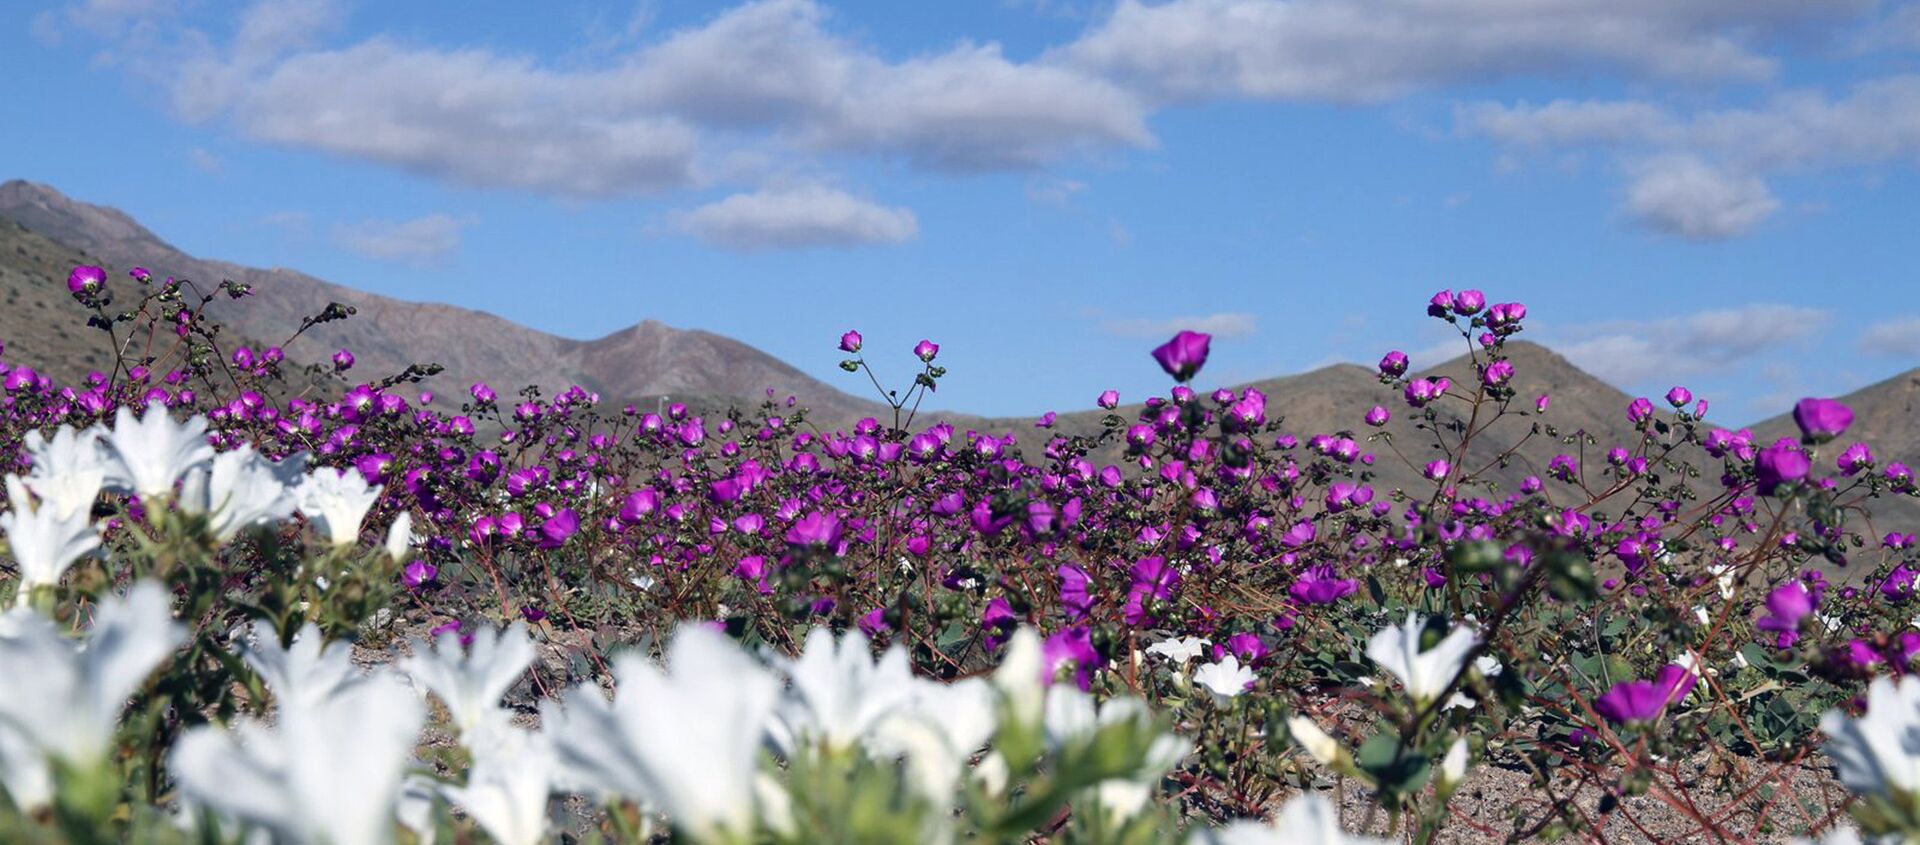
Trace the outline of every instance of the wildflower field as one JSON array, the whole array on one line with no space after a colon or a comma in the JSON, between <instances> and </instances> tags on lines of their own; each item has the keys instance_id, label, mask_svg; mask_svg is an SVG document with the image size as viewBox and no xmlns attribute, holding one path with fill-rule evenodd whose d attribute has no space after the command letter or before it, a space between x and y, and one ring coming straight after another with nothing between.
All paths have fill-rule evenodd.
<instances>
[{"instance_id":1,"label":"wildflower field","mask_svg":"<svg viewBox=\"0 0 1920 845\"><path fill-rule=\"evenodd\" d=\"M1292 431L1258 391L1205 387L1211 337L1186 331L1152 351L1170 386L1129 415L1109 390L1097 434L1054 434L1050 414L1021 437L925 422L915 401L945 378L936 343L921 341L913 383L879 391L896 412L840 430L810 420L803 397L770 396L753 409L614 408L580 387L557 394L477 383L458 402L419 394L416 371L364 374L349 349L310 369L224 334L204 310L248 289L80 266L67 286L120 356L80 384L61 384L7 358L0 429L7 498L0 648L0 841L27 843L825 843L1920 842L1920 694L1914 526L1874 521L1877 507L1917 496L1910 467L1848 437L1853 411L1821 397L1793 406L1800 437L1769 442L1719 427L1685 386L1614 410L1636 435L1605 443L1543 395L1520 395L1509 345L1526 329L1527 307L1465 290L1435 294L1424 316L1457 329L1474 377L1453 380L1394 350L1378 362L1378 402L1338 431ZM1558 453L1542 466L1485 446L1494 430ZM837 344L850 378L873 376L858 332ZM288 332L344 318L332 308Z\"/></svg>"}]
</instances>

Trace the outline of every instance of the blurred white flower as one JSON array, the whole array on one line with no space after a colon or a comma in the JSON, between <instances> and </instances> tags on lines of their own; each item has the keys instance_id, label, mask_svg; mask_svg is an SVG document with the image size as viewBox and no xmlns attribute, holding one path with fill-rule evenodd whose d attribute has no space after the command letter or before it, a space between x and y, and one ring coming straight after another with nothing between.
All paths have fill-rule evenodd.
<instances>
[{"instance_id":1,"label":"blurred white flower","mask_svg":"<svg viewBox=\"0 0 1920 845\"><path fill-rule=\"evenodd\" d=\"M370 485L357 469L318 468L308 475L298 490L296 500L298 510L314 523L317 529L335 546L351 545L357 542L364 518L379 497L382 487Z\"/></svg>"},{"instance_id":2,"label":"blurred white flower","mask_svg":"<svg viewBox=\"0 0 1920 845\"><path fill-rule=\"evenodd\" d=\"M85 508L63 516L51 505L35 503L19 476L8 475L3 482L12 508L0 517L0 528L6 532L8 547L19 568L17 605L25 605L36 587L55 585L73 562L99 548L101 540Z\"/></svg>"},{"instance_id":3,"label":"blurred white flower","mask_svg":"<svg viewBox=\"0 0 1920 845\"><path fill-rule=\"evenodd\" d=\"M305 465L305 456L291 457L277 464L261 456L248 444L215 456L209 466L195 467L187 472L182 484L179 502L182 509L190 513L207 515L212 534L222 542L230 541L242 530L252 526L276 523L289 517L294 509L293 487L301 479Z\"/></svg>"},{"instance_id":4,"label":"blurred white flower","mask_svg":"<svg viewBox=\"0 0 1920 845\"><path fill-rule=\"evenodd\" d=\"M634 654L617 657L613 665L619 691L610 705L596 687L575 687L564 696L564 709L547 701L541 712L566 781L592 791L637 799L666 814L674 827L696 841L749 836L754 827L757 799L755 780L760 746L779 694L779 680L719 633L698 625L682 626L669 647L667 671Z\"/></svg>"},{"instance_id":5,"label":"blurred white flower","mask_svg":"<svg viewBox=\"0 0 1920 845\"><path fill-rule=\"evenodd\" d=\"M262 680L281 708L311 709L342 691L366 679L366 675L351 662L351 646L345 643L327 643L315 624L310 622L297 631L290 646L282 647L278 634L269 622L257 621L250 627L251 637L239 641L239 651L245 661Z\"/></svg>"},{"instance_id":6,"label":"blurred white flower","mask_svg":"<svg viewBox=\"0 0 1920 845\"><path fill-rule=\"evenodd\" d=\"M384 545L385 551L394 562L402 564L406 563L411 554L411 547L414 541L412 529L412 518L410 512L402 511L390 526Z\"/></svg>"},{"instance_id":7,"label":"blurred white flower","mask_svg":"<svg viewBox=\"0 0 1920 845\"><path fill-rule=\"evenodd\" d=\"M78 641L63 636L54 622L27 609L15 609L0 618L0 729L15 733L0 749L5 754L9 789L39 777L28 772L16 778L10 772L17 765L35 768L50 758L82 770L98 764L110 750L121 713L130 697L185 638L181 627L172 620L169 595L157 582L141 581L124 598L110 597L99 603L92 630ZM15 759L30 749L39 759Z\"/></svg>"},{"instance_id":8,"label":"blurred white flower","mask_svg":"<svg viewBox=\"0 0 1920 845\"><path fill-rule=\"evenodd\" d=\"M1464 780L1469 762L1469 750L1465 737L1457 737L1441 761L1439 769L1439 788L1443 793L1451 790Z\"/></svg>"},{"instance_id":9,"label":"blurred white flower","mask_svg":"<svg viewBox=\"0 0 1920 845\"><path fill-rule=\"evenodd\" d=\"M175 483L190 469L211 459L215 452L206 439L207 424L204 417L194 416L176 424L163 406L149 405L138 418L124 405L117 411L114 427L104 436L109 460L105 469L108 487L130 491L145 499L172 493Z\"/></svg>"},{"instance_id":10,"label":"blurred white flower","mask_svg":"<svg viewBox=\"0 0 1920 845\"><path fill-rule=\"evenodd\" d=\"M777 711L772 727L772 741L783 754L793 754L797 747L808 742L823 742L829 750L846 749L865 737L883 719L906 706L913 699L915 683L904 650L896 646L887 650L876 663L871 655L870 642L862 632L849 632L837 642L829 629L817 626L807 636L800 656L783 667L792 687Z\"/></svg>"},{"instance_id":11,"label":"blurred white flower","mask_svg":"<svg viewBox=\"0 0 1920 845\"><path fill-rule=\"evenodd\" d=\"M1848 788L1861 795L1890 797L1905 802L1920 793L1920 678L1909 675L1896 682L1884 676L1873 681L1868 688L1866 711L1859 719L1848 718L1841 710L1830 710L1823 716L1820 727L1829 737L1823 750L1834 762L1837 776Z\"/></svg>"},{"instance_id":12,"label":"blurred white flower","mask_svg":"<svg viewBox=\"0 0 1920 845\"><path fill-rule=\"evenodd\" d=\"M1037 727L1042 721L1047 689L1044 676L1044 659L1041 639L1033 628L1022 626L1010 638L1000 666L993 675L991 683L1008 708L1011 718L1023 725Z\"/></svg>"},{"instance_id":13,"label":"blurred white flower","mask_svg":"<svg viewBox=\"0 0 1920 845\"><path fill-rule=\"evenodd\" d=\"M1146 649L1148 653L1164 656L1176 664L1182 666L1204 653L1205 647L1211 644L1209 639L1187 636L1171 638L1155 643Z\"/></svg>"},{"instance_id":14,"label":"blurred white flower","mask_svg":"<svg viewBox=\"0 0 1920 845\"><path fill-rule=\"evenodd\" d=\"M1295 716L1288 719L1288 729L1295 741L1317 762L1323 765L1333 765L1339 758L1341 750L1337 742L1314 722L1303 716Z\"/></svg>"},{"instance_id":15,"label":"blurred white flower","mask_svg":"<svg viewBox=\"0 0 1920 845\"><path fill-rule=\"evenodd\" d=\"M1477 644L1477 636L1465 626L1456 626L1432 650L1422 651L1421 640L1425 621L1410 613L1404 625L1382 629L1370 639L1366 654L1374 661L1399 679L1409 694L1421 705L1431 702L1445 690L1463 670L1467 656Z\"/></svg>"},{"instance_id":16,"label":"blurred white flower","mask_svg":"<svg viewBox=\"0 0 1920 845\"><path fill-rule=\"evenodd\" d=\"M77 431L70 426L61 426L50 441L38 430L28 431L23 444L32 461L32 467L24 482L40 499L44 506L54 508L64 519L77 511L89 511L106 480L107 466L100 444L100 430L92 428Z\"/></svg>"},{"instance_id":17,"label":"blurred white flower","mask_svg":"<svg viewBox=\"0 0 1920 845\"><path fill-rule=\"evenodd\" d=\"M1207 688L1217 703L1223 705L1245 692L1256 682L1256 675L1250 668L1241 666L1236 656L1229 654L1217 662L1205 664L1195 671L1193 678L1195 683Z\"/></svg>"},{"instance_id":18,"label":"blurred white flower","mask_svg":"<svg viewBox=\"0 0 1920 845\"><path fill-rule=\"evenodd\" d=\"M304 845L382 844L392 842L403 773L424 715L416 697L391 675L380 674L318 700L282 699L272 727L244 719L230 731L207 725L191 730L178 741L170 759L170 769L185 797L270 831L276 841Z\"/></svg>"},{"instance_id":19,"label":"blurred white flower","mask_svg":"<svg viewBox=\"0 0 1920 845\"><path fill-rule=\"evenodd\" d=\"M1337 810L1324 798L1316 794L1303 794L1295 797L1286 804L1271 826L1252 821L1240 821L1221 828L1208 828L1202 825L1192 838L1193 845L1389 845L1388 840L1348 835L1339 828Z\"/></svg>"},{"instance_id":20,"label":"blurred white flower","mask_svg":"<svg viewBox=\"0 0 1920 845\"><path fill-rule=\"evenodd\" d=\"M399 669L423 689L437 696L447 709L454 728L471 749L475 731L497 730L508 713L501 708L502 697L523 675L535 657L535 650L524 623L518 621L504 629L475 631L470 645L463 652L460 634L451 631L440 634L432 645L415 640L412 655L399 663Z\"/></svg>"},{"instance_id":21,"label":"blurred white flower","mask_svg":"<svg viewBox=\"0 0 1920 845\"><path fill-rule=\"evenodd\" d=\"M515 728L497 736L495 741L477 751L464 786L444 786L442 791L450 801L463 809L495 840L504 845L535 845L545 839L548 827L548 807L557 763L543 736Z\"/></svg>"},{"instance_id":22,"label":"blurred white flower","mask_svg":"<svg viewBox=\"0 0 1920 845\"><path fill-rule=\"evenodd\" d=\"M925 797L939 805L951 805L959 796L955 786L966 773L969 759L987 743L996 728L994 694L984 679L970 678L949 684L920 680L914 681L910 703L886 716L875 725L866 744L869 752L884 758L904 757L907 774Z\"/></svg>"},{"instance_id":23,"label":"blurred white flower","mask_svg":"<svg viewBox=\"0 0 1920 845\"><path fill-rule=\"evenodd\" d=\"M1109 726L1131 722L1139 726L1151 725L1152 716L1145 703L1137 698L1116 698L1097 704L1092 696L1072 686L1062 685L1047 690L1044 724L1047 745L1056 751L1070 746L1092 742ZM1122 823L1139 812L1151 795L1151 790L1138 788L1156 783L1181 762L1192 747L1175 735L1162 733L1153 739L1138 769L1125 776L1096 784L1093 791L1093 799L1114 824Z\"/></svg>"}]
</instances>

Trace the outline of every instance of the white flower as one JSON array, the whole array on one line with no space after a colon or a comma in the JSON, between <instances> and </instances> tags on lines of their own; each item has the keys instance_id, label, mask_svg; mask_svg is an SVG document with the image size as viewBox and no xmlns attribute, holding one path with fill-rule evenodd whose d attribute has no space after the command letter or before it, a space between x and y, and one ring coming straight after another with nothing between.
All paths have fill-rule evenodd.
<instances>
[{"instance_id":1,"label":"white flower","mask_svg":"<svg viewBox=\"0 0 1920 845\"><path fill-rule=\"evenodd\" d=\"M1457 737L1441 761L1439 787L1443 792L1449 791L1464 779L1469 761L1469 749L1464 737Z\"/></svg>"},{"instance_id":2,"label":"white flower","mask_svg":"<svg viewBox=\"0 0 1920 845\"><path fill-rule=\"evenodd\" d=\"M412 530L412 518L410 512L402 511L390 526L384 545L387 556L397 563L406 563L411 553L411 546L414 540Z\"/></svg>"},{"instance_id":3,"label":"white flower","mask_svg":"<svg viewBox=\"0 0 1920 845\"><path fill-rule=\"evenodd\" d=\"M141 581L124 598L110 597L99 603L93 629L78 642L62 636L54 622L30 610L16 609L0 618L0 730L16 734L3 744L7 770L19 765L40 766L47 757L81 769L95 765L107 754L127 700L184 639L182 628L173 621L168 593L155 582ZM35 753L25 760L16 759L29 747ZM15 779L8 776L10 790Z\"/></svg>"},{"instance_id":4,"label":"white flower","mask_svg":"<svg viewBox=\"0 0 1920 845\"><path fill-rule=\"evenodd\" d=\"M1217 703L1223 705L1243 693L1255 683L1256 675L1250 668L1241 666L1236 656L1228 654L1218 662L1202 665L1194 674L1194 682L1208 689Z\"/></svg>"},{"instance_id":5,"label":"white flower","mask_svg":"<svg viewBox=\"0 0 1920 845\"><path fill-rule=\"evenodd\" d=\"M10 475L5 478L5 486L12 510L0 516L0 528L6 532L8 547L19 568L18 603L24 605L35 587L55 585L74 562L100 547L100 538L92 524L88 510L77 510L63 516L50 504L36 505L19 477Z\"/></svg>"},{"instance_id":6,"label":"white flower","mask_svg":"<svg viewBox=\"0 0 1920 845\"><path fill-rule=\"evenodd\" d=\"M94 427L78 431L69 426L61 426L49 442L38 430L28 432L23 444L32 459L32 468L24 483L41 499L44 506L52 507L64 518L77 511L88 511L98 496L107 476L107 465L100 446L100 431Z\"/></svg>"},{"instance_id":7,"label":"white flower","mask_svg":"<svg viewBox=\"0 0 1920 845\"><path fill-rule=\"evenodd\" d=\"M1048 746L1055 750L1096 741L1102 730L1109 726L1130 722L1143 725L1151 722L1152 716L1144 702L1136 698L1116 698L1097 704L1092 696L1072 686L1063 685L1049 689L1045 707L1044 728ZM1133 787L1156 783L1186 756L1191 747L1183 740L1170 734L1161 734L1152 741L1138 769L1117 780L1125 782L1116 785L1106 780L1094 786L1094 799L1117 824L1140 812L1151 792Z\"/></svg>"},{"instance_id":8,"label":"white flower","mask_svg":"<svg viewBox=\"0 0 1920 845\"><path fill-rule=\"evenodd\" d=\"M1200 827L1191 840L1196 845L1388 845L1388 840L1348 835L1339 828L1337 811L1331 803L1317 794L1304 794L1289 800L1271 826L1249 821L1236 822L1223 828Z\"/></svg>"},{"instance_id":9,"label":"white flower","mask_svg":"<svg viewBox=\"0 0 1920 845\"><path fill-rule=\"evenodd\" d=\"M297 507L335 546L352 545L358 541L363 520L378 498L382 487L370 486L357 469L341 470L320 467L307 476L297 492Z\"/></svg>"},{"instance_id":10,"label":"white flower","mask_svg":"<svg viewBox=\"0 0 1920 845\"><path fill-rule=\"evenodd\" d=\"M516 728L500 737L500 741L476 753L476 761L470 769L465 786L446 786L441 789L451 802L463 808L495 840L504 845L535 845L545 839L548 826L548 805L557 764L552 752L541 736Z\"/></svg>"},{"instance_id":11,"label":"white flower","mask_svg":"<svg viewBox=\"0 0 1920 845\"><path fill-rule=\"evenodd\" d=\"M779 681L718 632L692 625L682 627L669 647L669 668L664 671L638 655L623 655L613 662L619 689L612 704L607 703L597 688L577 687L565 694L563 709L549 702L542 706L542 723L547 726L564 776L587 790L639 799L665 813L676 828L693 839L744 838L753 830L757 803L755 783L760 744L779 695Z\"/></svg>"},{"instance_id":12,"label":"white flower","mask_svg":"<svg viewBox=\"0 0 1920 845\"><path fill-rule=\"evenodd\" d=\"M1314 722L1304 716L1293 716L1287 722L1289 731L1296 742L1318 763L1331 766L1340 758L1341 750L1337 742Z\"/></svg>"},{"instance_id":13,"label":"white flower","mask_svg":"<svg viewBox=\"0 0 1920 845\"><path fill-rule=\"evenodd\" d=\"M1164 656L1176 664L1182 666L1203 653L1206 646L1212 645L1209 639L1187 636L1171 638L1155 643L1146 649L1148 653Z\"/></svg>"},{"instance_id":14,"label":"white flower","mask_svg":"<svg viewBox=\"0 0 1920 845\"><path fill-rule=\"evenodd\" d=\"M215 451L206 439L206 419L197 415L177 424L161 405L149 405L138 419L125 405L118 410L113 429L104 436L108 449L107 484L116 489L129 490L144 499L172 493L175 482L190 469L211 459Z\"/></svg>"},{"instance_id":15,"label":"white flower","mask_svg":"<svg viewBox=\"0 0 1920 845\"><path fill-rule=\"evenodd\" d=\"M1044 679L1044 660L1042 643L1038 633L1029 627L1022 626L1011 637L999 668L992 677L992 684L1008 707L1012 719L1022 725L1037 726L1042 720L1047 690Z\"/></svg>"},{"instance_id":16,"label":"white flower","mask_svg":"<svg viewBox=\"0 0 1920 845\"><path fill-rule=\"evenodd\" d=\"M314 623L306 623L295 635L290 646L282 648L278 634L269 622L257 621L251 627L251 639L239 642L240 655L265 684L277 703L283 708L311 709L346 689L365 680L365 674L351 662L351 647L344 643L327 643Z\"/></svg>"},{"instance_id":17,"label":"white flower","mask_svg":"<svg viewBox=\"0 0 1920 845\"><path fill-rule=\"evenodd\" d=\"M378 844L392 842L403 773L424 715L416 697L392 676L381 674L319 700L283 699L272 727L244 719L231 731L211 726L196 727L180 739L172 754L170 767L185 797L270 831L276 841L311 845Z\"/></svg>"},{"instance_id":18,"label":"white flower","mask_svg":"<svg viewBox=\"0 0 1920 845\"><path fill-rule=\"evenodd\" d=\"M974 678L946 684L916 679L910 701L875 725L866 744L869 752L882 757L904 757L908 775L929 801L948 806L959 797L954 787L967 770L968 760L988 742L996 727L993 693L985 680Z\"/></svg>"},{"instance_id":19,"label":"white flower","mask_svg":"<svg viewBox=\"0 0 1920 845\"><path fill-rule=\"evenodd\" d=\"M1477 645L1477 636L1464 626L1456 626L1431 650L1422 652L1420 647L1424 621L1411 612L1404 625L1381 630L1370 639L1366 654L1376 663L1399 678L1409 694L1421 705L1431 702L1454 681L1464 667L1467 655Z\"/></svg>"},{"instance_id":20,"label":"white flower","mask_svg":"<svg viewBox=\"0 0 1920 845\"><path fill-rule=\"evenodd\" d=\"M784 667L793 687L779 709L773 728L773 742L783 753L790 754L803 742L820 742L834 750L847 748L866 736L883 719L909 703L914 694L914 681L904 650L895 645L876 662L872 657L868 638L860 632L850 632L836 643L832 632L822 626L809 632L801 656Z\"/></svg>"},{"instance_id":21,"label":"white flower","mask_svg":"<svg viewBox=\"0 0 1920 845\"><path fill-rule=\"evenodd\" d=\"M474 732L498 727L507 712L501 709L501 698L523 675L536 654L524 623L518 622L500 631L476 631L470 646L463 653L458 632L443 632L432 645L415 641L412 655L399 663L399 669L421 687L437 696L448 710L451 722L461 739L471 745Z\"/></svg>"},{"instance_id":22,"label":"white flower","mask_svg":"<svg viewBox=\"0 0 1920 845\"><path fill-rule=\"evenodd\" d=\"M1715 577L1718 590L1724 600L1730 600L1734 595L1737 576L1734 564L1722 562L1708 566L1708 572Z\"/></svg>"},{"instance_id":23,"label":"white flower","mask_svg":"<svg viewBox=\"0 0 1920 845\"><path fill-rule=\"evenodd\" d=\"M1484 678L1492 678L1501 674L1505 669L1497 658L1489 654L1483 654L1475 659L1474 665Z\"/></svg>"},{"instance_id":24,"label":"white flower","mask_svg":"<svg viewBox=\"0 0 1920 845\"><path fill-rule=\"evenodd\" d=\"M1840 710L1829 710L1822 718L1820 729L1829 736L1824 752L1833 760L1838 778L1853 791L1864 795L1910 796L1920 791L1920 678L1905 676L1897 683L1884 676L1873 681L1868 688L1866 713L1858 719L1850 719Z\"/></svg>"},{"instance_id":25,"label":"white flower","mask_svg":"<svg viewBox=\"0 0 1920 845\"><path fill-rule=\"evenodd\" d=\"M190 513L206 514L212 534L222 542L229 541L245 528L278 522L290 516L294 509L293 486L301 478L305 467L305 456L293 457L276 464L260 456L251 445L243 445L236 449L216 455L208 467L196 467L188 471L183 482L179 501L182 509Z\"/></svg>"}]
</instances>

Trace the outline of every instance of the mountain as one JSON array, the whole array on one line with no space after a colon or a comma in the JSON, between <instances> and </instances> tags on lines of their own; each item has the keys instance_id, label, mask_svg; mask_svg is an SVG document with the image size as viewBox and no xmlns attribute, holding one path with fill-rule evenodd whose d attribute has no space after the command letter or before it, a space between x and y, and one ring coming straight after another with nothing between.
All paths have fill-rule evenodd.
<instances>
[{"instance_id":1,"label":"mountain","mask_svg":"<svg viewBox=\"0 0 1920 845\"><path fill-rule=\"evenodd\" d=\"M186 255L117 209L78 202L45 185L12 180L0 185L0 216L49 241L81 252L122 279L127 268L144 265L158 275L190 278L209 286L228 279L252 285L255 295L239 303L222 302L212 308L213 317L244 336L277 340L289 337L302 321L337 301L358 311L352 319L318 326L287 347L288 357L304 363L323 361L341 346L352 350L368 379L396 373L415 363L440 363L446 370L423 385L449 397L463 397L469 383L487 381L505 398L527 385L539 385L548 395L576 383L619 403L667 396L713 404L740 399L756 401L770 388L780 396L796 395L824 421L849 420L876 412L881 406L846 394L751 346L710 332L674 328L649 320L599 339L582 342L537 331L492 314L440 304L408 302L353 289L288 269L259 269ZM41 278L64 297L65 268L25 260L8 272Z\"/></svg>"},{"instance_id":2,"label":"mountain","mask_svg":"<svg viewBox=\"0 0 1920 845\"><path fill-rule=\"evenodd\" d=\"M64 383L75 383L91 371L108 369L112 345L104 333L86 326L88 312L71 297L63 281L73 266L84 259L84 255L8 220L0 219L0 328L0 339L11 363L24 362Z\"/></svg>"}]
</instances>

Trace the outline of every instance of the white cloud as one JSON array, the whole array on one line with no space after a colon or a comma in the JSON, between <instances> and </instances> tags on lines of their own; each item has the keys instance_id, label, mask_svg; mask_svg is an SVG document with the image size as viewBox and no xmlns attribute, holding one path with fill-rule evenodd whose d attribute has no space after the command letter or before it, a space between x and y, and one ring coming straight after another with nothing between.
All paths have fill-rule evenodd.
<instances>
[{"instance_id":1,"label":"white cloud","mask_svg":"<svg viewBox=\"0 0 1920 845\"><path fill-rule=\"evenodd\" d=\"M440 212L405 221L371 220L336 227L334 233L335 244L349 251L366 257L423 266L435 265L454 253L459 247L463 230L472 224L472 220L458 219Z\"/></svg>"},{"instance_id":2,"label":"white cloud","mask_svg":"<svg viewBox=\"0 0 1920 845\"><path fill-rule=\"evenodd\" d=\"M1677 154L1642 163L1627 190L1626 208L1637 222L1656 231L1697 240L1721 240L1750 232L1781 206L1759 177L1734 173L1691 156Z\"/></svg>"},{"instance_id":3,"label":"white cloud","mask_svg":"<svg viewBox=\"0 0 1920 845\"><path fill-rule=\"evenodd\" d=\"M1380 0L1361 4L1342 0L1181 0L1151 5L1135 0L1122 0L1105 22L1058 52L1059 60L1095 69L1163 99L1188 100L1227 96L1346 102L1378 101L1437 86L1529 76L1568 76L1600 71L1643 77L1697 81L1767 79L1776 71L1776 61L1758 51L1773 37L1865 14L1875 0L1547 0Z\"/></svg>"},{"instance_id":4,"label":"white cloud","mask_svg":"<svg viewBox=\"0 0 1920 845\"><path fill-rule=\"evenodd\" d=\"M884 206L826 186L804 185L768 188L751 193L736 194L677 216L678 227L709 243L726 248L744 250L786 249L823 246L842 247L875 244L898 244L912 239L918 232L917 219L909 208Z\"/></svg>"},{"instance_id":5,"label":"white cloud","mask_svg":"<svg viewBox=\"0 0 1920 845\"><path fill-rule=\"evenodd\" d=\"M1653 320L1608 322L1553 330L1542 340L1584 370L1616 385L1633 385L1656 377L1689 378L1726 374L1771 351L1781 349L1815 333L1832 319L1828 311L1801 306L1761 303Z\"/></svg>"},{"instance_id":6,"label":"white cloud","mask_svg":"<svg viewBox=\"0 0 1920 845\"><path fill-rule=\"evenodd\" d=\"M1009 60L995 44L961 43L947 50L894 62L824 29L828 13L812 0L756 0L727 10L704 22L588 65L554 65L485 48L439 49L379 36L342 46L315 46L341 19L333 0L267 0L251 8L225 45L200 32L185 33L188 58L167 71L176 112L187 121L222 120L251 138L366 160L464 184L587 197L645 194L704 183L703 154L751 147L892 157L928 170L967 171L1037 168L1067 156L1119 146L1151 146L1144 103L1115 84L1079 69Z\"/></svg>"},{"instance_id":7,"label":"white cloud","mask_svg":"<svg viewBox=\"0 0 1920 845\"><path fill-rule=\"evenodd\" d=\"M1222 338L1246 337L1256 332L1256 316L1248 313L1224 312L1206 315L1163 318L1132 318L1110 317L1100 318L1097 327L1102 333L1124 338L1164 340L1183 330L1198 331Z\"/></svg>"},{"instance_id":8,"label":"white cloud","mask_svg":"<svg viewBox=\"0 0 1920 845\"><path fill-rule=\"evenodd\" d=\"M1763 179L1777 174L1920 162L1920 75L1900 75L1857 82L1837 98L1813 89L1782 92L1751 108L1705 108L1686 115L1647 101L1554 101L1544 105L1479 103L1456 108L1455 128L1461 135L1489 137L1515 150L1561 152L1597 149L1613 151L1629 176L1626 209L1633 219L1661 231L1697 239L1725 238L1747 233L1781 206Z\"/></svg>"},{"instance_id":9,"label":"white cloud","mask_svg":"<svg viewBox=\"0 0 1920 845\"><path fill-rule=\"evenodd\" d=\"M1530 149L1587 146L1640 145L1670 133L1672 120L1666 111L1650 103L1635 101L1583 101L1557 99L1541 105L1534 105L1523 101L1512 105L1485 102L1459 105L1455 109L1455 126L1457 134L1487 137L1506 144Z\"/></svg>"},{"instance_id":10,"label":"white cloud","mask_svg":"<svg viewBox=\"0 0 1920 845\"><path fill-rule=\"evenodd\" d=\"M1861 349L1871 353L1893 357L1912 359L1920 358L1920 317L1909 317L1878 322L1868 327L1862 334L1859 341Z\"/></svg>"}]
</instances>

